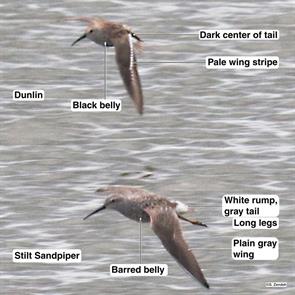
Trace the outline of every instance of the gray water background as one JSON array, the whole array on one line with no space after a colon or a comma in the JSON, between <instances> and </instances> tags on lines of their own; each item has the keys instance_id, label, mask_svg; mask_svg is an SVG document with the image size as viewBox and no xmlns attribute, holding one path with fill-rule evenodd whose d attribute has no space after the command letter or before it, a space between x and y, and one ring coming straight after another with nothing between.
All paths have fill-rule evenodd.
<instances>
[{"instance_id":1,"label":"gray water background","mask_svg":"<svg viewBox=\"0 0 295 295\"><path fill-rule=\"evenodd\" d=\"M294 294L294 238L295 106L294 97L295 1L289 1L131 1L114 0L110 1L11 1L0 2L0 203L0 293L7 295L48 294L53 295L132 294ZM197 209L196 217L208 224L208 228L199 228L182 222L185 237L196 255L212 289L206 290L184 273L167 253L147 225L143 227L143 263L169 263L169 277L112 279L108 272L110 263L137 263L139 259L138 246L139 225L114 212L105 212L86 221L81 219L104 201L94 193L96 188L108 184L139 185L144 188L187 203ZM145 40L145 51L138 58L145 99L145 115L138 115L122 84L113 56L113 49L109 50L108 92L111 97L123 97L122 113L71 113L70 98L101 98L103 94L103 48L85 40L75 47L69 45L84 31L84 24L64 21L64 16L98 16L129 24ZM226 193L270 193L280 195L280 230L232 230L230 220L221 215L221 196ZM231 259L230 245L232 237L239 236L274 236L280 240L280 258L276 261L237 262ZM269 71L205 70L204 61L207 55L276 55L280 57L280 69ZM82 250L83 263L65 265L13 264L11 252L15 248L77 248ZM144 35L144 33L194 33L201 29L280 29L280 41L200 41L193 35ZM13 89L43 89L46 93L45 101L20 103L12 100ZM285 289L269 289L264 286L266 281L281 281L289 283ZM143 61L186 61L178 64L147 63Z\"/></svg>"}]
</instances>

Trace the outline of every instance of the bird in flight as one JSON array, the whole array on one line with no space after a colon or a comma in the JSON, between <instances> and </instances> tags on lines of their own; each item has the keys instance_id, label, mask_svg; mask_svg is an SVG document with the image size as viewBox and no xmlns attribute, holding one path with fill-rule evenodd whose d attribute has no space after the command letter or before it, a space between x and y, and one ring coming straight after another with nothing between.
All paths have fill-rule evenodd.
<instances>
[{"instance_id":1,"label":"bird in flight","mask_svg":"<svg viewBox=\"0 0 295 295\"><path fill-rule=\"evenodd\" d=\"M107 194L107 197L103 205L86 216L84 220L97 213L105 209L112 209L119 212L128 218L140 222L150 223L152 229L161 241L163 245L166 249L176 260L192 277L200 282L204 287L209 288L209 285L205 278L203 273L199 266L193 253L184 239L180 224L179 219L201 226L207 226L199 221L186 218L182 215L192 210L191 208L179 201L171 201L163 197L136 187L128 186L109 186L107 187L98 189L97 192Z\"/></svg>"},{"instance_id":2,"label":"bird in flight","mask_svg":"<svg viewBox=\"0 0 295 295\"><path fill-rule=\"evenodd\" d=\"M82 17L70 17L69 20L77 20L85 22L88 24L84 33L76 40L72 44L72 46L81 40L87 38L100 45L108 47L115 46L116 57L116 61L122 78L127 91L134 102L137 110L141 115L143 112L143 97L140 79L137 68L136 52L135 51L142 48L142 41L140 37L134 33L132 31L128 26L120 23L108 21L100 18ZM133 43L134 39L137 43Z\"/></svg>"}]
</instances>

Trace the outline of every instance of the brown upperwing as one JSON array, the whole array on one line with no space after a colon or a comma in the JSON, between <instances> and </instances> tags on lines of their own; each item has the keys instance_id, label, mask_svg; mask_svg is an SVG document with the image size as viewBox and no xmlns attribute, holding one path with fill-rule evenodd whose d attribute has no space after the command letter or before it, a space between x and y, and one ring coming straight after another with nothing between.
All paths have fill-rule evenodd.
<instances>
[{"instance_id":1,"label":"brown upperwing","mask_svg":"<svg viewBox=\"0 0 295 295\"><path fill-rule=\"evenodd\" d=\"M132 42L132 37L130 33L125 29L115 30L112 35L111 40L115 47L116 55L116 59L119 69L121 75L124 82L126 88L129 94L133 100L139 113L142 114L143 112L143 97L139 75L137 69L136 59L135 52L135 48Z\"/></svg>"},{"instance_id":2,"label":"brown upperwing","mask_svg":"<svg viewBox=\"0 0 295 295\"><path fill-rule=\"evenodd\" d=\"M183 237L179 221L177 216L175 212L172 208L168 207L157 207L151 208L153 209L145 208L146 212L150 215L152 228L155 233L160 239L163 245L170 254L176 259L178 263L205 287L209 289L209 285L206 280L197 262L195 257Z\"/></svg>"}]
</instances>

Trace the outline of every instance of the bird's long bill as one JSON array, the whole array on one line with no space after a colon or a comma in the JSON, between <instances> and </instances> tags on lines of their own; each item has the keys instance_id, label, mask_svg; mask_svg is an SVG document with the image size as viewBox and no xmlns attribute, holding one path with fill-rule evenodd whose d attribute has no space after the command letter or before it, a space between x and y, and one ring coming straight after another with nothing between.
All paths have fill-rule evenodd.
<instances>
[{"instance_id":1,"label":"bird's long bill","mask_svg":"<svg viewBox=\"0 0 295 295\"><path fill-rule=\"evenodd\" d=\"M82 219L85 220L91 216L101 211L102 210L106 209L106 207L107 206L103 205L97 209L89 214L85 217Z\"/></svg>"},{"instance_id":2,"label":"bird's long bill","mask_svg":"<svg viewBox=\"0 0 295 295\"><path fill-rule=\"evenodd\" d=\"M86 38L86 33L85 33L76 40L72 43L72 47L73 46L81 40L85 38Z\"/></svg>"}]
</instances>

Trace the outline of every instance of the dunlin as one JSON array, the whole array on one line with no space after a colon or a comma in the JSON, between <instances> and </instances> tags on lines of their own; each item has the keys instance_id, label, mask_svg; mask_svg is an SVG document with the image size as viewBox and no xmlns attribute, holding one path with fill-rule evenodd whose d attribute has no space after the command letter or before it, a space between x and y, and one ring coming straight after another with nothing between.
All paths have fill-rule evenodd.
<instances>
[{"instance_id":1,"label":"dunlin","mask_svg":"<svg viewBox=\"0 0 295 295\"><path fill-rule=\"evenodd\" d=\"M112 209L117 211L129 218L138 222L140 221L145 222L150 224L154 232L159 238L166 249L176 260L179 264L204 286L209 289L209 286L201 270L191 249L189 249L188 245L183 237L179 221L181 219L197 225L206 226L206 225L196 220L192 220L184 217L183 214L191 210L188 206L178 201L174 202L153 193L135 187L127 186L107 186L109 187L97 189L97 192L102 192L108 195L103 205L85 217L84 220L96 213L97 213L105 209Z\"/></svg>"},{"instance_id":2,"label":"dunlin","mask_svg":"<svg viewBox=\"0 0 295 295\"><path fill-rule=\"evenodd\" d=\"M114 46L116 54L116 59L122 79L129 94L133 100L139 113L143 114L143 97L140 80L137 68L135 49L142 47L141 43L143 42L136 34L132 32L130 28L125 25L98 18L80 17L68 18L72 20L78 20L86 22L88 25L84 34L71 44L72 46L81 40L87 38L100 45L109 47ZM137 43L133 44L134 38Z\"/></svg>"}]
</instances>

